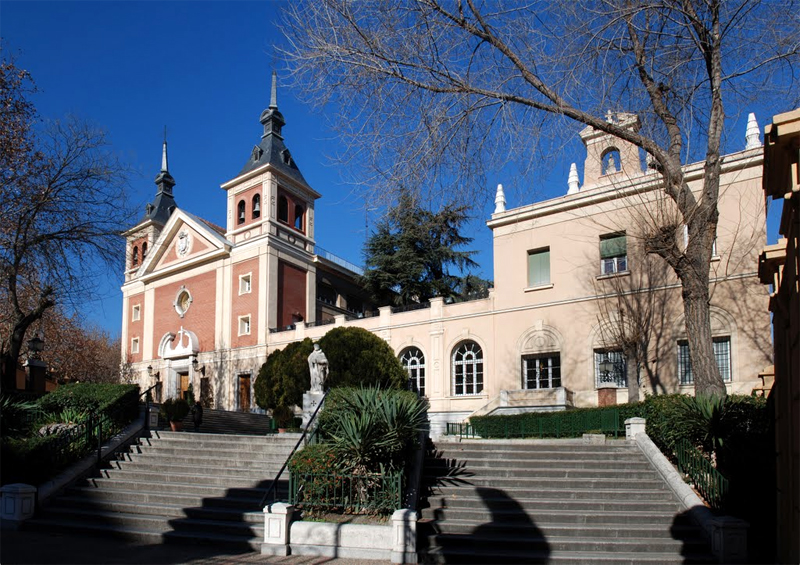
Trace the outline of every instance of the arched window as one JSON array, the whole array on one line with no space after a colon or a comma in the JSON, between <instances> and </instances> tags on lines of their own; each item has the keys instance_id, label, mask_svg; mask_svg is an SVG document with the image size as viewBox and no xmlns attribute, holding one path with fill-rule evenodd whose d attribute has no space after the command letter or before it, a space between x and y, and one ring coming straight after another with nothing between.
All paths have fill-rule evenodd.
<instances>
[{"instance_id":1,"label":"arched window","mask_svg":"<svg viewBox=\"0 0 800 565\"><path fill-rule=\"evenodd\" d=\"M144 261L145 258L147 253L147 242L143 242L142 247L142 260Z\"/></svg>"},{"instance_id":2,"label":"arched window","mask_svg":"<svg viewBox=\"0 0 800 565\"><path fill-rule=\"evenodd\" d=\"M288 223L288 201L286 197L281 194L278 199L278 220Z\"/></svg>"},{"instance_id":3,"label":"arched window","mask_svg":"<svg viewBox=\"0 0 800 565\"><path fill-rule=\"evenodd\" d=\"M464 395L472 395L481 394L483 387L483 362L482 351L479 345L473 341L463 341L454 350L452 356L452 378L453 394L457 396Z\"/></svg>"},{"instance_id":4,"label":"arched window","mask_svg":"<svg viewBox=\"0 0 800 565\"><path fill-rule=\"evenodd\" d=\"M252 218L255 219L260 217L261 211L261 201L260 194L255 194L252 199Z\"/></svg>"},{"instance_id":5,"label":"arched window","mask_svg":"<svg viewBox=\"0 0 800 565\"><path fill-rule=\"evenodd\" d=\"M137 267L139 262L139 250L138 246L134 246L133 248L132 259L132 267Z\"/></svg>"},{"instance_id":6,"label":"arched window","mask_svg":"<svg viewBox=\"0 0 800 565\"><path fill-rule=\"evenodd\" d=\"M602 175L612 174L621 171L620 154L618 149L614 147L610 147L604 151L601 159L602 161Z\"/></svg>"},{"instance_id":7,"label":"arched window","mask_svg":"<svg viewBox=\"0 0 800 565\"><path fill-rule=\"evenodd\" d=\"M297 230L303 231L303 222L304 206L297 204L299 205L295 205L294 226Z\"/></svg>"},{"instance_id":8,"label":"arched window","mask_svg":"<svg viewBox=\"0 0 800 565\"><path fill-rule=\"evenodd\" d=\"M399 357L401 363L408 374L408 385L409 389L417 393L421 396L425 396L425 359L421 350L416 347L410 347L403 350Z\"/></svg>"},{"instance_id":9,"label":"arched window","mask_svg":"<svg viewBox=\"0 0 800 565\"><path fill-rule=\"evenodd\" d=\"M240 200L237 207L237 215L238 221L237 219L238 224L243 224L246 219L245 211L246 205L244 200Z\"/></svg>"}]
</instances>

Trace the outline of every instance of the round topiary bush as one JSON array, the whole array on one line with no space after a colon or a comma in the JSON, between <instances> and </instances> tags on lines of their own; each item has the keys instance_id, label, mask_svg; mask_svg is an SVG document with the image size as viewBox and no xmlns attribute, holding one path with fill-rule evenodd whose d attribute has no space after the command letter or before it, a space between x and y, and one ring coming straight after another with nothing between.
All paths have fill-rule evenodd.
<instances>
[{"instance_id":1,"label":"round topiary bush","mask_svg":"<svg viewBox=\"0 0 800 565\"><path fill-rule=\"evenodd\" d=\"M408 376L391 347L383 339L364 329L353 327L338 327L329 331L318 341L328 360L329 368L328 378L324 385L326 389L340 387L378 386L385 389L391 388L400 389L406 388Z\"/></svg>"}]
</instances>

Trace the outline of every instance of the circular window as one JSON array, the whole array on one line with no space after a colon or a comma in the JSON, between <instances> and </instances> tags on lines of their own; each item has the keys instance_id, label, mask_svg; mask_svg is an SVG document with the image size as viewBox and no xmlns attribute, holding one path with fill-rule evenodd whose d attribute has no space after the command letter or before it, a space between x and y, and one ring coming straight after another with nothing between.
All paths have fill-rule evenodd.
<instances>
[{"instance_id":1,"label":"circular window","mask_svg":"<svg viewBox=\"0 0 800 565\"><path fill-rule=\"evenodd\" d=\"M175 300L174 305L177 312L182 318L190 306L193 300L189 291L182 287L178 293Z\"/></svg>"}]
</instances>

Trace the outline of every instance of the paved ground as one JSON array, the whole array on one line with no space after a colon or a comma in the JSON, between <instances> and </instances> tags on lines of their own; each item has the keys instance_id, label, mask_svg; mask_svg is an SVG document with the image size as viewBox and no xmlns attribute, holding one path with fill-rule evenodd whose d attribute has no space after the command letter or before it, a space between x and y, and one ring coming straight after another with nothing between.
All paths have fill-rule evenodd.
<instances>
[{"instance_id":1,"label":"paved ground","mask_svg":"<svg viewBox=\"0 0 800 565\"><path fill-rule=\"evenodd\" d=\"M386 565L389 561L375 561L303 556L273 557L262 556L257 553L240 553L235 550L220 549L209 546L137 544L116 539L63 534L59 533L21 532L2 530L0 534L0 561L2 565L25 564L56 564L60 565L85 564L137 564L160 565L184 563L199 564L270 563L290 565L313 565L330 563L338 565Z\"/></svg>"}]
</instances>

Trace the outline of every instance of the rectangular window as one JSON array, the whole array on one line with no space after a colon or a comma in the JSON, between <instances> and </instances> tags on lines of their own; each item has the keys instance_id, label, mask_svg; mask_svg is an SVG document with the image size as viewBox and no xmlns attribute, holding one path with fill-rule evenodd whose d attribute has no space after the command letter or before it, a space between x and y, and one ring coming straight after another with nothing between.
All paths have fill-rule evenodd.
<instances>
[{"instance_id":1,"label":"rectangular window","mask_svg":"<svg viewBox=\"0 0 800 565\"><path fill-rule=\"evenodd\" d=\"M135 354L139 353L139 338L137 337L138 338L133 338L131 341L131 354Z\"/></svg>"},{"instance_id":2,"label":"rectangular window","mask_svg":"<svg viewBox=\"0 0 800 565\"><path fill-rule=\"evenodd\" d=\"M731 373L731 360L730 337L727 336L713 338L713 350L717 366L724 382L731 382L732 378ZM690 385L694 383L693 378L691 360L689 349L688 341L682 340L678 342L678 373L681 385Z\"/></svg>"},{"instance_id":3,"label":"rectangular window","mask_svg":"<svg viewBox=\"0 0 800 565\"><path fill-rule=\"evenodd\" d=\"M600 237L600 248L601 274L612 274L627 271L627 250L626 235L623 233L605 235Z\"/></svg>"},{"instance_id":4,"label":"rectangular window","mask_svg":"<svg viewBox=\"0 0 800 565\"><path fill-rule=\"evenodd\" d=\"M137 304L133 306L132 311L132 321L138 321L140 320L141 312L141 306Z\"/></svg>"},{"instance_id":5,"label":"rectangular window","mask_svg":"<svg viewBox=\"0 0 800 565\"><path fill-rule=\"evenodd\" d=\"M556 388L561 386L560 375L560 353L548 353L540 355L527 355L522 357L522 371L523 387L526 389L543 389Z\"/></svg>"},{"instance_id":6,"label":"rectangular window","mask_svg":"<svg viewBox=\"0 0 800 565\"><path fill-rule=\"evenodd\" d=\"M597 350L595 353L595 364L596 386L614 384L618 387L627 387L626 361L622 350Z\"/></svg>"},{"instance_id":7,"label":"rectangular window","mask_svg":"<svg viewBox=\"0 0 800 565\"><path fill-rule=\"evenodd\" d=\"M250 316L248 315L239 317L239 331L238 335L248 335L251 333L251 329Z\"/></svg>"},{"instance_id":8,"label":"rectangular window","mask_svg":"<svg viewBox=\"0 0 800 565\"><path fill-rule=\"evenodd\" d=\"M528 251L528 287L533 287L546 285L550 285L550 252L549 247L532 251Z\"/></svg>"},{"instance_id":9,"label":"rectangular window","mask_svg":"<svg viewBox=\"0 0 800 565\"><path fill-rule=\"evenodd\" d=\"M250 293L251 291L251 273L239 276L239 295Z\"/></svg>"}]
</instances>

